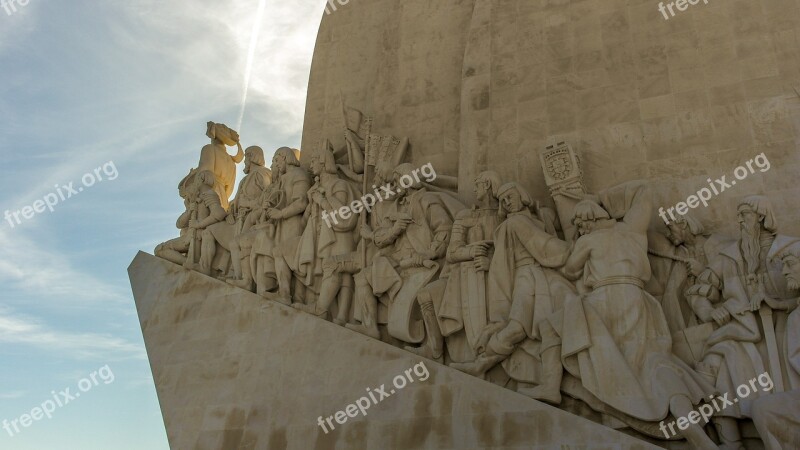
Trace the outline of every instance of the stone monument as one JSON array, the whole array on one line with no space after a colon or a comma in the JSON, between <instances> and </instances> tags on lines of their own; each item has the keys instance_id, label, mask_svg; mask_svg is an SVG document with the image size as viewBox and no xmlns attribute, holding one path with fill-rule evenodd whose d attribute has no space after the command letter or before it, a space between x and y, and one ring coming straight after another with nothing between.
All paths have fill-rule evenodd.
<instances>
[{"instance_id":1,"label":"stone monument","mask_svg":"<svg viewBox=\"0 0 800 450\"><path fill-rule=\"evenodd\" d=\"M385 449L549 448L800 449L798 295L800 275L800 189L793 184L800 169L800 46L797 7L780 2L711 3L665 20L656 3L467 0L360 0L344 5L322 20L312 67L301 152L278 148L270 171L258 146L242 151L238 132L210 121L199 164L178 185L187 210L176 221L180 235L135 258L129 272L171 446L177 449ZM247 174L233 200L236 166L245 158Z\"/></svg>"}]
</instances>

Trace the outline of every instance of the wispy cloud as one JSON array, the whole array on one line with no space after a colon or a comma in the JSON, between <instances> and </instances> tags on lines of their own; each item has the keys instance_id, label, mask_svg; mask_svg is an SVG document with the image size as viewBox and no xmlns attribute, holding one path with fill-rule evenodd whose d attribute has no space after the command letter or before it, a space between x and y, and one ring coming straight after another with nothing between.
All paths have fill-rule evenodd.
<instances>
[{"instance_id":1,"label":"wispy cloud","mask_svg":"<svg viewBox=\"0 0 800 450\"><path fill-rule=\"evenodd\" d=\"M82 304L98 302L109 303L129 301L129 297L121 292L120 288L109 284L91 275L75 269L75 264L67 257L50 250L42 249L38 243L26 237L24 231L19 229L11 229L7 226L0 226L0 281L7 292L12 288L23 293L32 294L39 298L53 299L55 304L67 299L79 300Z\"/></svg>"},{"instance_id":2,"label":"wispy cloud","mask_svg":"<svg viewBox=\"0 0 800 450\"><path fill-rule=\"evenodd\" d=\"M73 333L51 329L39 320L28 316L17 314L6 308L0 308L0 344L28 346L40 350L55 353L62 357L66 356L77 359L96 358L115 360L135 358L145 358L144 349L140 346L119 338L104 334L92 333Z\"/></svg>"},{"instance_id":3,"label":"wispy cloud","mask_svg":"<svg viewBox=\"0 0 800 450\"><path fill-rule=\"evenodd\" d=\"M11 400L15 399L22 398L26 395L27 395L27 391L11 391L9 392L0 392L0 400Z\"/></svg>"},{"instance_id":4,"label":"wispy cloud","mask_svg":"<svg viewBox=\"0 0 800 450\"><path fill-rule=\"evenodd\" d=\"M142 29L137 30L136 37L122 38L126 43L142 52L162 54L169 59L176 72L192 74L198 84L189 86L201 88L205 95L236 101L242 99L242 81L248 74L248 57L252 54L252 75L249 80L248 102L261 104L270 113L260 121L286 134L299 133L302 129L305 102L311 60L318 28L325 6L325 0L298 0L290 2L268 1L261 25L253 23L258 19L259 0L228 2L201 0L134 0L123 3L127 13ZM141 40L141 35L160 36L158 40ZM260 29L258 41L251 44L254 30ZM176 22L183 25L179 28L175 27Z\"/></svg>"}]
</instances>

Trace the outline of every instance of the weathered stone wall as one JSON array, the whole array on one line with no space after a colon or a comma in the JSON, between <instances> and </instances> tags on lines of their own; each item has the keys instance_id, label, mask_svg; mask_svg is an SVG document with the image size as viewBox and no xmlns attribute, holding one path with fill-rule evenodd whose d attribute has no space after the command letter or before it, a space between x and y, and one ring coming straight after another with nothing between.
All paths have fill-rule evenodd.
<instances>
[{"instance_id":1,"label":"weathered stone wall","mask_svg":"<svg viewBox=\"0 0 800 450\"><path fill-rule=\"evenodd\" d=\"M456 175L458 170L460 89L463 53L473 0L351 0L348 5L338 7L337 11L325 17L320 28L310 79L302 149L314 148L322 136L344 146L341 97L347 104L375 117L373 131L411 137L412 156L415 161L433 162L436 168L450 175Z\"/></svg>"},{"instance_id":2,"label":"weathered stone wall","mask_svg":"<svg viewBox=\"0 0 800 450\"><path fill-rule=\"evenodd\" d=\"M521 181L537 198L548 199L537 152L546 145L563 139L582 154L587 186L594 191L628 180L640 178L652 180L658 188L660 206L669 207L708 185L705 179L727 175L729 182L735 168L764 151L773 167L749 176L695 212L710 228L735 233L735 202L746 194L767 193L777 207L782 232L800 236L799 188L794 182L800 169L797 147L800 136L800 0L748 0L701 3L665 21L655 0L441 0L353 0L322 20L310 81L303 146L312 147L323 134L342 141L340 90L349 104L375 116L375 131L411 136L413 163L433 162L441 172L460 176L462 194L468 195L473 174L488 168L498 170L506 179Z\"/></svg>"},{"instance_id":3,"label":"weathered stone wall","mask_svg":"<svg viewBox=\"0 0 800 450\"><path fill-rule=\"evenodd\" d=\"M171 449L276 449L476 449L480 448L537 449L572 448L643 449L658 448L639 440L425 359L430 377L423 381L414 374L415 381L367 410L367 416L356 416L326 435L317 424L317 417L332 415L365 395L366 389L386 384L387 394L394 378L421 361L410 353L321 320L144 253L139 253L128 270Z\"/></svg>"}]
</instances>

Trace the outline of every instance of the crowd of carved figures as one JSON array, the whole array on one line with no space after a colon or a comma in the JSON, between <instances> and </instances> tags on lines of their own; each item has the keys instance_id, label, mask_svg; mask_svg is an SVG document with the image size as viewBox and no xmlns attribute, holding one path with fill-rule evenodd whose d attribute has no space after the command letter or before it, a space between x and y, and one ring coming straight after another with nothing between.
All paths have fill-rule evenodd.
<instances>
[{"instance_id":1,"label":"crowd of carved figures","mask_svg":"<svg viewBox=\"0 0 800 450\"><path fill-rule=\"evenodd\" d=\"M800 239L781 235L776 213L767 196L745 196L729 214L741 226L738 238L710 233L697 219L686 215L664 228L654 217L653 193L648 182L629 182L594 194L585 191L578 156L564 143L541 150L542 174L553 198L538 202L519 184L486 170L474 178L474 205L463 204L454 178L440 175L430 182L418 179L402 190L397 181L412 172L408 140L372 133L370 119L347 107L344 116L345 146L337 149L326 139L309 152L278 148L268 169L261 147L242 149L236 132L221 124L208 123L209 144L202 148L199 165L178 184L186 209L177 222L181 236L157 246L157 256L330 321L542 401L575 411L614 428L629 428L656 443L667 438L662 425L686 416L719 396L737 397L736 388L767 373L775 387L757 390L714 414L709 424L680 422L669 439L686 440L691 448L800 448L800 269ZM323 217L385 184L397 194L331 224ZM244 176L233 199L237 164L244 161ZM236 156L228 154L227 147L239 147Z\"/></svg>"}]
</instances>

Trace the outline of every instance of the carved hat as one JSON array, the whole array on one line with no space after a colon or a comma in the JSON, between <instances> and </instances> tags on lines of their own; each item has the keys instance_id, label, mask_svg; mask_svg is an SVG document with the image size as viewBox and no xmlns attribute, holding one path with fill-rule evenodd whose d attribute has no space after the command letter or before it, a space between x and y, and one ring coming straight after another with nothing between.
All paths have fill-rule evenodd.
<instances>
[{"instance_id":1,"label":"carved hat","mask_svg":"<svg viewBox=\"0 0 800 450\"><path fill-rule=\"evenodd\" d=\"M572 221L573 225L579 218L582 221L586 221L605 220L610 219L609 213L597 203L591 200L581 200L575 207Z\"/></svg>"},{"instance_id":2,"label":"carved hat","mask_svg":"<svg viewBox=\"0 0 800 450\"><path fill-rule=\"evenodd\" d=\"M188 194L188 190L194 183L194 179L197 173L197 168L192 168L189 172L179 183L178 188L180 197L186 198Z\"/></svg>"},{"instance_id":3,"label":"carved hat","mask_svg":"<svg viewBox=\"0 0 800 450\"><path fill-rule=\"evenodd\" d=\"M526 207L530 207L533 203L532 199L530 195L519 183L515 182L510 182L501 186L497 191L497 197L499 198L511 189L515 189L519 193L521 200L522 204Z\"/></svg>"},{"instance_id":4,"label":"carved hat","mask_svg":"<svg viewBox=\"0 0 800 450\"><path fill-rule=\"evenodd\" d=\"M789 255L794 256L800 259L800 239L794 238L781 243L784 245L780 245L772 252L774 260L780 260Z\"/></svg>"},{"instance_id":5,"label":"carved hat","mask_svg":"<svg viewBox=\"0 0 800 450\"><path fill-rule=\"evenodd\" d=\"M746 205L750 207L758 214L764 217L763 221L763 225L766 230L773 233L777 233L777 222L774 213L774 209L769 199L764 196L754 195L746 197L740 202L738 206Z\"/></svg>"}]
</instances>

